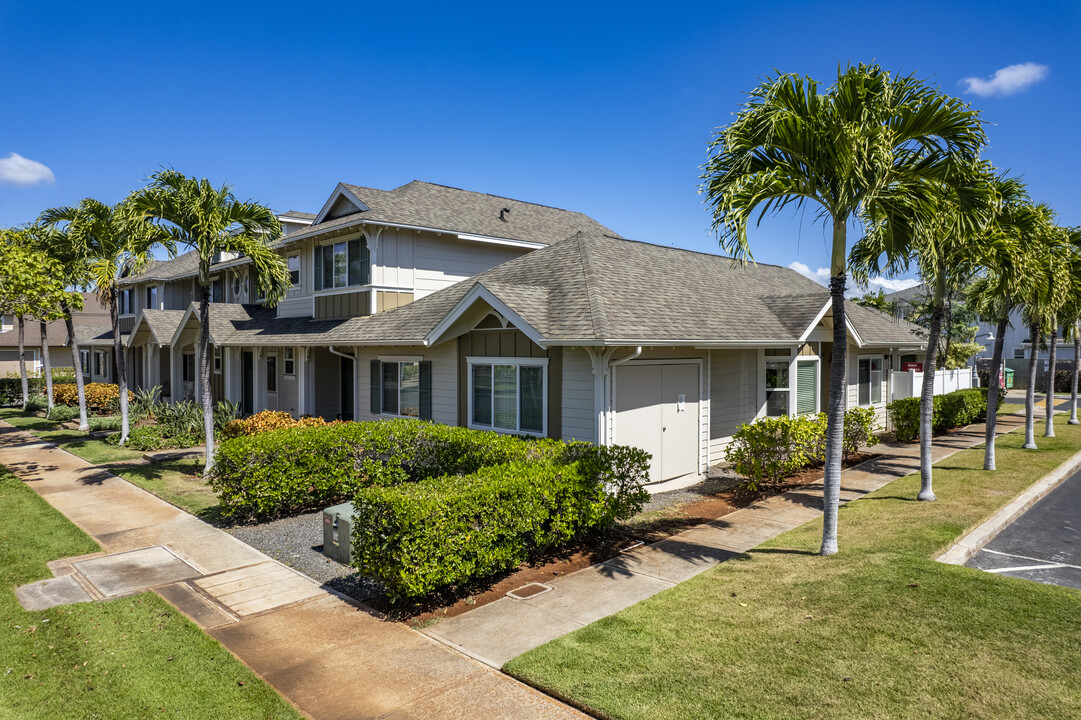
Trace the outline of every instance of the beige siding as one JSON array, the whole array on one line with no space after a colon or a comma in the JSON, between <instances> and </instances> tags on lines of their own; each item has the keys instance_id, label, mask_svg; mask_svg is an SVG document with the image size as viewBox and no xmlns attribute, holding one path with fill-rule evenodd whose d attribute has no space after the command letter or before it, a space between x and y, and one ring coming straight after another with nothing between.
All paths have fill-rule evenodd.
<instances>
[{"instance_id":1,"label":"beige siding","mask_svg":"<svg viewBox=\"0 0 1081 720\"><path fill-rule=\"evenodd\" d=\"M595 390L591 361L586 351L580 348L565 348L563 354L562 393L562 439L596 442L596 426L594 398Z\"/></svg>"},{"instance_id":2,"label":"beige siding","mask_svg":"<svg viewBox=\"0 0 1081 720\"><path fill-rule=\"evenodd\" d=\"M415 287L415 256L416 238L420 233L407 229L393 228L386 228L379 236L373 255L373 284L390 287L411 288Z\"/></svg>"},{"instance_id":3,"label":"beige siding","mask_svg":"<svg viewBox=\"0 0 1081 720\"><path fill-rule=\"evenodd\" d=\"M756 417L758 401L759 367L757 350L714 350L711 354L710 383L711 409L710 426L709 461L710 465L723 461L724 448L740 425L753 421Z\"/></svg>"},{"instance_id":4,"label":"beige siding","mask_svg":"<svg viewBox=\"0 0 1081 720\"><path fill-rule=\"evenodd\" d=\"M282 318L293 317L314 317L314 300L312 296L308 295L294 298L288 298L280 301L277 307L277 315Z\"/></svg>"},{"instance_id":5,"label":"beige siding","mask_svg":"<svg viewBox=\"0 0 1081 720\"><path fill-rule=\"evenodd\" d=\"M340 293L315 296L314 310L316 318L344 318L366 316L370 314L371 303L369 290Z\"/></svg>"},{"instance_id":6,"label":"beige siding","mask_svg":"<svg viewBox=\"0 0 1081 720\"><path fill-rule=\"evenodd\" d=\"M456 240L452 235L437 236L423 235L417 238L415 246L415 295L419 298L526 253L527 249Z\"/></svg>"},{"instance_id":7,"label":"beige siding","mask_svg":"<svg viewBox=\"0 0 1081 720\"><path fill-rule=\"evenodd\" d=\"M360 364L359 368L357 420L374 420L384 416L371 415L370 383L371 379L371 361L383 356L393 356L416 357L432 363L432 418L435 422L456 426L458 418L457 341L451 341L431 347L416 346L368 347L361 348L358 354Z\"/></svg>"}]
</instances>

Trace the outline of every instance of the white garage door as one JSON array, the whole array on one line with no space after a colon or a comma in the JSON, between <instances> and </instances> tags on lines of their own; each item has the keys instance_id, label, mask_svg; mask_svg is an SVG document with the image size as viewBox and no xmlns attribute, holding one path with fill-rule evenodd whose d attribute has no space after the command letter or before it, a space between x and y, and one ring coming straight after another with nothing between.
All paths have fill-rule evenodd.
<instances>
[{"instance_id":1,"label":"white garage door","mask_svg":"<svg viewBox=\"0 0 1081 720\"><path fill-rule=\"evenodd\" d=\"M625 365L615 368L615 443L642 448L652 454L650 481L654 482L699 472L700 427L698 407L700 382L699 378L700 366L696 363Z\"/></svg>"}]
</instances>

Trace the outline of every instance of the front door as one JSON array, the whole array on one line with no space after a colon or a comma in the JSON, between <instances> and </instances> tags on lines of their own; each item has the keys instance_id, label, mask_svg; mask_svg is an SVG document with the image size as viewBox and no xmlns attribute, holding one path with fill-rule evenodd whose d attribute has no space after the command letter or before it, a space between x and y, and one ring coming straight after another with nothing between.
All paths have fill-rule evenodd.
<instances>
[{"instance_id":1,"label":"front door","mask_svg":"<svg viewBox=\"0 0 1081 720\"><path fill-rule=\"evenodd\" d=\"M617 444L638 447L651 453L650 483L698 472L700 436L699 403L699 365L695 363L625 365L615 368L615 440Z\"/></svg>"},{"instance_id":2,"label":"front door","mask_svg":"<svg viewBox=\"0 0 1081 720\"><path fill-rule=\"evenodd\" d=\"M340 404L341 410L339 418L343 420L354 420L354 411L353 402L354 398L353 383L353 371L354 361L340 357L340 387L341 391Z\"/></svg>"},{"instance_id":3,"label":"front door","mask_svg":"<svg viewBox=\"0 0 1081 720\"><path fill-rule=\"evenodd\" d=\"M254 354L248 350L242 353L243 382L242 380L242 413L245 415L252 415L254 406Z\"/></svg>"}]
</instances>

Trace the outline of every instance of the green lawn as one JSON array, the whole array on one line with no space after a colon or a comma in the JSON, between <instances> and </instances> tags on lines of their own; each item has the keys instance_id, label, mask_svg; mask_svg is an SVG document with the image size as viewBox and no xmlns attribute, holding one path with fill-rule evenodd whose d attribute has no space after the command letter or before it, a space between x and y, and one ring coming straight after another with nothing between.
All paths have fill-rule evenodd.
<instances>
[{"instance_id":1,"label":"green lawn","mask_svg":"<svg viewBox=\"0 0 1081 720\"><path fill-rule=\"evenodd\" d=\"M999 415L1007 415L1023 413L1025 409L1024 405L1020 403L1013 403L1005 402L998 410L996 414Z\"/></svg>"},{"instance_id":2,"label":"green lawn","mask_svg":"<svg viewBox=\"0 0 1081 720\"><path fill-rule=\"evenodd\" d=\"M0 718L102 718L117 719L158 717L207 718L300 718L296 710L216 642L152 592L106 602L80 604L36 612L25 612L14 598L13 587L52 576L45 566L47 560L98 551L96 543L52 508L27 486L0 466L0 699Z\"/></svg>"},{"instance_id":3,"label":"green lawn","mask_svg":"<svg viewBox=\"0 0 1081 720\"><path fill-rule=\"evenodd\" d=\"M204 466L204 460L200 458L191 458L145 465L111 469L115 474L152 493L172 504L208 522L216 522L220 517L220 509L218 497L203 480L199 474Z\"/></svg>"},{"instance_id":4,"label":"green lawn","mask_svg":"<svg viewBox=\"0 0 1081 720\"><path fill-rule=\"evenodd\" d=\"M1013 432L998 439L998 472L981 472L983 448L970 449L944 460L935 471L936 503L915 503L919 476L906 476L840 511L840 554L830 558L817 557L822 521L812 522L674 588L511 661L505 669L513 675L614 718L682 719L687 718L1022 718L1081 717L1081 592L937 563L932 557L1081 448L1081 427L1062 423L1055 439L1038 437L1040 451L1022 451L1023 432Z\"/></svg>"},{"instance_id":5,"label":"green lawn","mask_svg":"<svg viewBox=\"0 0 1081 720\"><path fill-rule=\"evenodd\" d=\"M63 428L57 423L47 419L34 416L27 416L18 408L0 408L0 419L24 430L29 431L44 440L56 444L66 450L94 464L107 464L138 459L142 457L142 452L109 445L102 439L93 439L77 430L70 430Z\"/></svg>"}]
</instances>

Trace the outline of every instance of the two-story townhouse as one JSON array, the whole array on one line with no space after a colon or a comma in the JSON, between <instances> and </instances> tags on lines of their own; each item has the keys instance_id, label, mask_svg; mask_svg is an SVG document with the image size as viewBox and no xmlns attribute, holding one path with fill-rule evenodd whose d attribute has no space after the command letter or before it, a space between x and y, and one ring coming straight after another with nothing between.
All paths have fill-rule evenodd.
<instances>
[{"instance_id":1,"label":"two-story townhouse","mask_svg":"<svg viewBox=\"0 0 1081 720\"><path fill-rule=\"evenodd\" d=\"M102 331L109 323L108 311L100 305L96 294L87 292L82 294L83 309L72 312L72 323L78 338L91 336ZM19 373L18 352L18 342L15 318L9 314L0 317L0 377ZM46 338L49 348L51 366L55 368L71 368L73 362L66 323L62 320L48 322ZM24 329L24 347L29 371L38 372L42 369L43 356L39 321L27 318ZM80 350L81 369L88 378L95 362L105 373L112 365L112 352L95 355L92 349L84 348Z\"/></svg>"}]
</instances>

